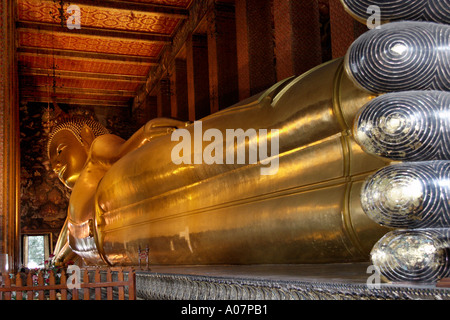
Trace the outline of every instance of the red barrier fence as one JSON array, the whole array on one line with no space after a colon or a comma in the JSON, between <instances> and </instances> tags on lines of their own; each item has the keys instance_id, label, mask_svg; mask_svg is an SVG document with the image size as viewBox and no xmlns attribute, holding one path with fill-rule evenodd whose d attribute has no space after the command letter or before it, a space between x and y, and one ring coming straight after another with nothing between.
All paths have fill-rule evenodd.
<instances>
[{"instance_id":1,"label":"red barrier fence","mask_svg":"<svg viewBox=\"0 0 450 320\"><path fill-rule=\"evenodd\" d=\"M107 268L103 269L97 268L82 268L81 272L83 275L80 284L80 289L73 288L68 281L69 277L64 270L56 275L53 271L41 270L36 274L30 272L26 275L23 273L16 273L11 279L10 274L2 274L2 283L0 283L0 300L63 300L125 300L127 295L128 300L136 300L135 273L134 268ZM123 280L126 273L128 276L127 280ZM117 288L114 295L113 288Z\"/></svg>"}]
</instances>

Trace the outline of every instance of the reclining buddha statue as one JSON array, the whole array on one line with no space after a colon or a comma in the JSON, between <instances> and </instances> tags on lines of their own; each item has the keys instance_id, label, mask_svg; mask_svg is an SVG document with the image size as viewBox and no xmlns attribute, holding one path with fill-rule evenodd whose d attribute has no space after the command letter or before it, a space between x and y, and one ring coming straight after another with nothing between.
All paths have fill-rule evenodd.
<instances>
[{"instance_id":1,"label":"reclining buddha statue","mask_svg":"<svg viewBox=\"0 0 450 320\"><path fill-rule=\"evenodd\" d=\"M342 1L347 11L362 21L366 18L360 6L379 5L383 22L391 21L365 33L352 44L345 57L329 61L301 75L280 81L264 92L192 123L168 118L152 119L127 140L108 133L99 123L72 118L57 125L50 135L48 153L53 168L59 178L71 191L67 220L59 238L55 252L57 261L65 261L77 255L90 265L139 265L139 251L148 247L150 262L154 264L248 264L356 262L382 256L373 246L380 240L400 228L444 228L448 222L448 198L436 196L431 202L444 202L445 210L431 212L423 206L425 187L432 184L447 190L449 186L438 182L447 178L449 103L449 45L448 8L439 1L409 1L403 16L398 15L396 1ZM409 179L405 178L410 171L439 172L430 178L425 174ZM435 219L442 224L418 223ZM424 21L394 21L419 18Z\"/></svg>"}]
</instances>

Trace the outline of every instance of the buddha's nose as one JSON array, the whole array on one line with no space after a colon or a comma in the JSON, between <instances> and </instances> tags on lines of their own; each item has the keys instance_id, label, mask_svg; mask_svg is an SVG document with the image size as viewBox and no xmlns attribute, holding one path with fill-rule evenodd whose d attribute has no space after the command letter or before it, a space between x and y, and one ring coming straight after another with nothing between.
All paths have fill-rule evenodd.
<instances>
[{"instance_id":1,"label":"buddha's nose","mask_svg":"<svg viewBox=\"0 0 450 320\"><path fill-rule=\"evenodd\" d=\"M61 162L56 162L58 163L53 164L53 170L55 173L59 173L61 171L62 167L63 166L59 163Z\"/></svg>"}]
</instances>

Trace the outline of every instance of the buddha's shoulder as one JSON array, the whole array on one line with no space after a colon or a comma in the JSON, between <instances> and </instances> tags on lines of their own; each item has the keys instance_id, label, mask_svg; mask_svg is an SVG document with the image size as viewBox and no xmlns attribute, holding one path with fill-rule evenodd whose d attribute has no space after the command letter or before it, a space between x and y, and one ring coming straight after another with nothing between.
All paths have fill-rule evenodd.
<instances>
[{"instance_id":1,"label":"buddha's shoulder","mask_svg":"<svg viewBox=\"0 0 450 320\"><path fill-rule=\"evenodd\" d=\"M106 134L98 137L93 141L90 150L91 156L95 158L101 158L105 159L106 158L115 157L117 153L119 147L124 143L124 139L123 139L116 135L110 134Z\"/></svg>"}]
</instances>

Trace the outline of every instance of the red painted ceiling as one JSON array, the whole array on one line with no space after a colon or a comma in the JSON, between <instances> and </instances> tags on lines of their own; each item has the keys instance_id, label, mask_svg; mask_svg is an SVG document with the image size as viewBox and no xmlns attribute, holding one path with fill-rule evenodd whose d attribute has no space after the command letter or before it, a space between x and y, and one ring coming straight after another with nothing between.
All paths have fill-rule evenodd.
<instances>
[{"instance_id":1,"label":"red painted ceiling","mask_svg":"<svg viewBox=\"0 0 450 320\"><path fill-rule=\"evenodd\" d=\"M20 96L23 100L45 102L54 99L58 102L93 105L129 106L138 88L146 82L151 66L158 63L162 53L171 42L177 30L187 17L189 8L193 0L130 0L126 1L110 0L97 1L93 0L80 0L70 4L76 4L80 9L80 29L68 28L67 23L69 1L64 1L63 9L66 17L60 19L60 0L17 0L18 59L19 65Z\"/></svg>"}]
</instances>

